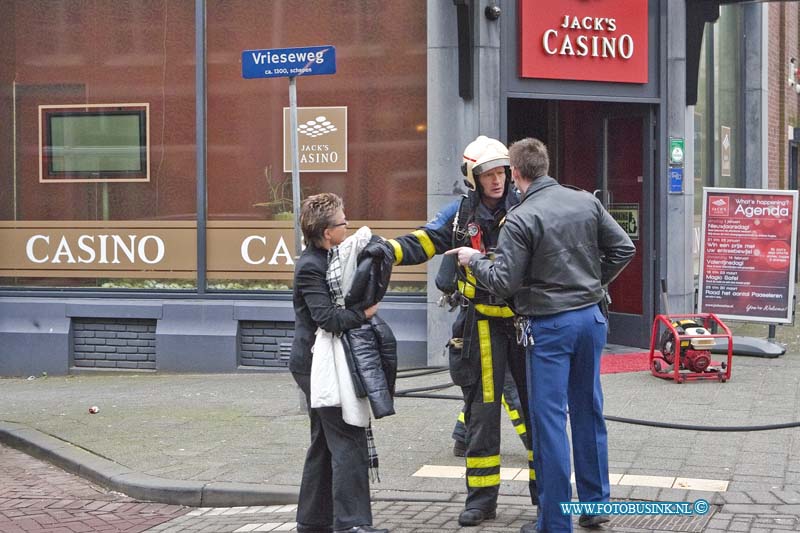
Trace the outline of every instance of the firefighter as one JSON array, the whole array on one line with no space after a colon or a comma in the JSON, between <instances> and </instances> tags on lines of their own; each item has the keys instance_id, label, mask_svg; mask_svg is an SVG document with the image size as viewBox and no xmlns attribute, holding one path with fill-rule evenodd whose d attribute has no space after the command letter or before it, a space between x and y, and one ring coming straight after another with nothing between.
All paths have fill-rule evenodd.
<instances>
[{"instance_id":1,"label":"firefighter","mask_svg":"<svg viewBox=\"0 0 800 533\"><path fill-rule=\"evenodd\" d=\"M464 509L459 516L460 526L474 526L495 517L500 480L500 426L505 373L509 369L519 392L524 421L529 421L525 368L524 348L517 344L512 310L505 303L478 285L470 272L456 269L453 262L453 272L460 273L456 283L457 290L451 297L460 310L452 328L453 334L449 342L449 370L454 383L462 388L465 403L464 418L466 429L466 483L468 492ZM480 135L464 149L462 169L469 190L467 194L449 204L424 226L409 234L387 241L394 251L396 265L412 265L426 262L434 256L461 246L471 246L489 254L496 245L499 231L507 210L519 201L512 189L507 148L500 141ZM533 469L530 432L526 432L526 448L528 452L530 494L533 504L537 503L535 473Z\"/></svg>"}]
</instances>

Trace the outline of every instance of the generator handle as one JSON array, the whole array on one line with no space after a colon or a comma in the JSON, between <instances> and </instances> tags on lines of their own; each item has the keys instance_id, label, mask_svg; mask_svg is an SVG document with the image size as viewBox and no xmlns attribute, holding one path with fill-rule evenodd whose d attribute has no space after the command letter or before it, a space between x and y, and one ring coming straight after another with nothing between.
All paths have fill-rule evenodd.
<instances>
[{"instance_id":1,"label":"generator handle","mask_svg":"<svg viewBox=\"0 0 800 533\"><path fill-rule=\"evenodd\" d=\"M668 315L670 314L669 310L667 294L667 288L666 281L663 277L660 281L661 287L661 298L663 310L663 314Z\"/></svg>"}]
</instances>

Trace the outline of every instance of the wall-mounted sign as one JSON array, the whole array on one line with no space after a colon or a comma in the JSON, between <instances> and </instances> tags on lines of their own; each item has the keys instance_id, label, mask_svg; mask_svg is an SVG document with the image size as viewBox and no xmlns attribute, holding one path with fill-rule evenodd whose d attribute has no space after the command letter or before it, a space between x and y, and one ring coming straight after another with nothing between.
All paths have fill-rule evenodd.
<instances>
[{"instance_id":1,"label":"wall-mounted sign","mask_svg":"<svg viewBox=\"0 0 800 533\"><path fill-rule=\"evenodd\" d=\"M648 0L548 0L546 8L540 0L519 0L520 46L520 76L524 78L537 78L642 83L648 83Z\"/></svg>"},{"instance_id":2,"label":"wall-mounted sign","mask_svg":"<svg viewBox=\"0 0 800 533\"><path fill-rule=\"evenodd\" d=\"M798 191L705 188L703 208L703 245L701 251L701 271L699 293L699 308L701 312L711 312L723 318L755 322L786 323L792 322L797 238L797 209Z\"/></svg>"},{"instance_id":3,"label":"wall-mounted sign","mask_svg":"<svg viewBox=\"0 0 800 533\"><path fill-rule=\"evenodd\" d=\"M333 74L336 72L336 66L335 47L330 45L298 48L268 49L260 50L243 50L241 57L243 78L248 79Z\"/></svg>"},{"instance_id":4,"label":"wall-mounted sign","mask_svg":"<svg viewBox=\"0 0 800 533\"><path fill-rule=\"evenodd\" d=\"M640 236L640 228L639 203L625 203L623 204L610 204L608 211L611 215L621 226L632 240L639 240Z\"/></svg>"},{"instance_id":5,"label":"wall-mounted sign","mask_svg":"<svg viewBox=\"0 0 800 533\"><path fill-rule=\"evenodd\" d=\"M720 162L721 166L720 173L721 176L731 176L731 146L732 142L731 135L731 128L726 126L720 126Z\"/></svg>"},{"instance_id":6,"label":"wall-mounted sign","mask_svg":"<svg viewBox=\"0 0 800 533\"><path fill-rule=\"evenodd\" d=\"M670 137L669 142L669 163L672 165L683 165L685 156L684 142L684 138L676 138Z\"/></svg>"},{"instance_id":7,"label":"wall-mounted sign","mask_svg":"<svg viewBox=\"0 0 800 533\"><path fill-rule=\"evenodd\" d=\"M197 275L197 231L195 222L182 221L0 221L0 277L194 279ZM295 251L292 221L242 221L208 221L206 239L207 275L209 279L291 279L293 275ZM351 221L352 228L368 225L376 235L391 238L411 232L425 221L373 221ZM426 266L396 267L391 275L394 281L426 281Z\"/></svg>"},{"instance_id":8,"label":"wall-mounted sign","mask_svg":"<svg viewBox=\"0 0 800 533\"><path fill-rule=\"evenodd\" d=\"M298 107L298 132L299 172L346 172L348 168L347 153L347 106L339 107ZM289 107L283 109L284 164L284 172L291 172L292 168L291 155L290 124Z\"/></svg>"},{"instance_id":9,"label":"wall-mounted sign","mask_svg":"<svg viewBox=\"0 0 800 533\"><path fill-rule=\"evenodd\" d=\"M683 193L683 186L684 182L683 171L684 171L683 167L669 167L668 171L669 177L669 194L676 194Z\"/></svg>"},{"instance_id":10,"label":"wall-mounted sign","mask_svg":"<svg viewBox=\"0 0 800 533\"><path fill-rule=\"evenodd\" d=\"M0 222L0 246L5 251L0 256L0 276L41 277L133 277L168 278L175 279L196 277L196 223L185 221L16 221L12 222Z\"/></svg>"}]
</instances>

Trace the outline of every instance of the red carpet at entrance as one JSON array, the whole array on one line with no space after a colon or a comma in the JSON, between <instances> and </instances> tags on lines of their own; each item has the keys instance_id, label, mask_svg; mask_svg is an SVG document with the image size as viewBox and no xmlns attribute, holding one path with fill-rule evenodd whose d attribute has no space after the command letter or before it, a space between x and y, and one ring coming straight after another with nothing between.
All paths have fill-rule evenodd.
<instances>
[{"instance_id":1,"label":"red carpet at entrance","mask_svg":"<svg viewBox=\"0 0 800 533\"><path fill-rule=\"evenodd\" d=\"M604 354L601 357L601 368L600 373L603 374L645 371L649 371L649 352L632 352L634 353Z\"/></svg>"}]
</instances>

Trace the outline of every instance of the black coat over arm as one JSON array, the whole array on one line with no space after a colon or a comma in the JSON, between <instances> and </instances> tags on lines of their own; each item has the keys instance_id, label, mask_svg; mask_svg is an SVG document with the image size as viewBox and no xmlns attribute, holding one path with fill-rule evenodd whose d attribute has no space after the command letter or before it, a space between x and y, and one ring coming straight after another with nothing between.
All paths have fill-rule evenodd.
<instances>
[{"instance_id":1,"label":"black coat over arm","mask_svg":"<svg viewBox=\"0 0 800 533\"><path fill-rule=\"evenodd\" d=\"M348 329L357 328L367 321L363 310L338 309L333 303L326 280L327 264L327 251L312 244L302 253L295 266L293 293L293 302L296 315L295 320L295 334L288 368L295 373L310 374L312 357L311 349L314 345L316 331L318 327L332 333L338 334Z\"/></svg>"}]
</instances>

